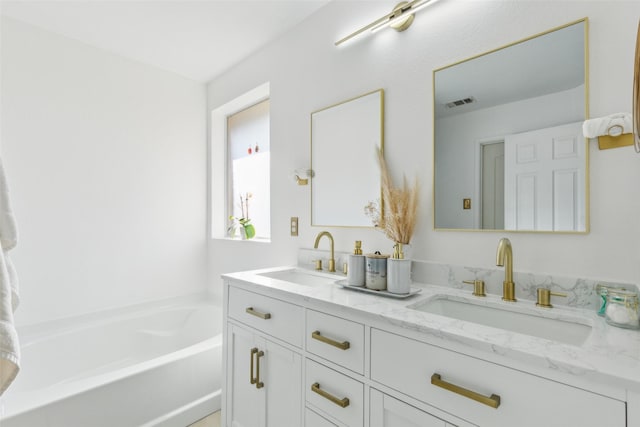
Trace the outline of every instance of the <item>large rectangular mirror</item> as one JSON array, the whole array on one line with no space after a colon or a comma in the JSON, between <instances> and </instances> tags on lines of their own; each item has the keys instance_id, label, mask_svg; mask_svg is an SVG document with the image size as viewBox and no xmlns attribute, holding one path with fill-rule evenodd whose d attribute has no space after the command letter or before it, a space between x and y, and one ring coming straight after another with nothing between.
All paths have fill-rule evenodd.
<instances>
[{"instance_id":1,"label":"large rectangular mirror","mask_svg":"<svg viewBox=\"0 0 640 427\"><path fill-rule=\"evenodd\" d=\"M381 189L379 168L377 162L376 147L383 148L384 91L380 89L320 110L311 114L311 168L313 172L311 179L311 225L316 226L337 226L372 227L371 219L365 215L364 207L370 202L380 200Z\"/></svg>"},{"instance_id":2,"label":"large rectangular mirror","mask_svg":"<svg viewBox=\"0 0 640 427\"><path fill-rule=\"evenodd\" d=\"M582 136L582 123L588 117L587 44L588 19L584 19L434 71L434 225L436 229L537 231L548 232L588 232L588 141Z\"/></svg>"}]
</instances>

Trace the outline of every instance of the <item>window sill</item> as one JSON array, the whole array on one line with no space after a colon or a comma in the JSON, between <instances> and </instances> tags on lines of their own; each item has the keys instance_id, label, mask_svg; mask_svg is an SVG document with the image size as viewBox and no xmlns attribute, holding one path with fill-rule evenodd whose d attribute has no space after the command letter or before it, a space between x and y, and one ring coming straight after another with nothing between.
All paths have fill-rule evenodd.
<instances>
[{"instance_id":1,"label":"window sill","mask_svg":"<svg viewBox=\"0 0 640 427\"><path fill-rule=\"evenodd\" d=\"M220 237L215 237L211 240L228 241L254 243L271 243L271 242L270 238L256 238L248 239L236 238L226 237L218 238Z\"/></svg>"}]
</instances>

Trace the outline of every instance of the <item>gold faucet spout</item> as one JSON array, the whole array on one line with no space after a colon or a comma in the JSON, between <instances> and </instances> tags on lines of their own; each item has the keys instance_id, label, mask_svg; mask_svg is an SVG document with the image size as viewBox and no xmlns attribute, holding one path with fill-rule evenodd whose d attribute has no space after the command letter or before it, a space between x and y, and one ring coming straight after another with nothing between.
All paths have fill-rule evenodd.
<instances>
[{"instance_id":1,"label":"gold faucet spout","mask_svg":"<svg viewBox=\"0 0 640 427\"><path fill-rule=\"evenodd\" d=\"M496 257L496 266L505 266L505 277L503 283L503 300L513 302L517 301L515 297L515 284L513 281L513 257L512 248L510 240L506 238L502 238L499 242Z\"/></svg>"},{"instance_id":2,"label":"gold faucet spout","mask_svg":"<svg viewBox=\"0 0 640 427\"><path fill-rule=\"evenodd\" d=\"M318 234L315 239L314 248L317 249L319 244L320 239L324 236L328 237L330 241L330 249L329 272L335 272L334 245L334 239L332 235L327 231L323 231Z\"/></svg>"}]
</instances>

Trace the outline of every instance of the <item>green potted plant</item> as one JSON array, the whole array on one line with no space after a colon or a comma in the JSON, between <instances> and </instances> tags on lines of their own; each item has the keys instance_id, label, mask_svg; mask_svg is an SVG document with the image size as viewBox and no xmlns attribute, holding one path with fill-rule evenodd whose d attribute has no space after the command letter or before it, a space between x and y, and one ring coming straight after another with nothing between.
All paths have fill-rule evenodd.
<instances>
[{"instance_id":1,"label":"green potted plant","mask_svg":"<svg viewBox=\"0 0 640 427\"><path fill-rule=\"evenodd\" d=\"M251 192L250 193L240 194L239 199L240 197L241 212L242 216L238 218L232 215L229 218L231 224L228 230L230 237L234 238L237 234L239 230L243 239L250 239L255 237L255 229L249 216L249 200L252 196Z\"/></svg>"}]
</instances>

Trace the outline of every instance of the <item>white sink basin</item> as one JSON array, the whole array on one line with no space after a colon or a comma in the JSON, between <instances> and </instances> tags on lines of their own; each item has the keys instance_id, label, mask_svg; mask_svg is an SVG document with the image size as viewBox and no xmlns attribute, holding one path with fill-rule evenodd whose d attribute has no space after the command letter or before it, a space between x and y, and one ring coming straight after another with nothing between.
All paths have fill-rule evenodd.
<instances>
[{"instance_id":1,"label":"white sink basin","mask_svg":"<svg viewBox=\"0 0 640 427\"><path fill-rule=\"evenodd\" d=\"M579 345L583 344L591 332L592 328L588 320L575 316L567 315L557 316L557 312L550 311L542 316L542 309L519 311L517 306L509 307L506 303L502 304L497 302L479 304L469 299L458 300L447 297L437 297L408 306L412 309L465 321L471 322L491 327L573 345ZM540 312L540 316L531 311Z\"/></svg>"},{"instance_id":2,"label":"white sink basin","mask_svg":"<svg viewBox=\"0 0 640 427\"><path fill-rule=\"evenodd\" d=\"M337 278L337 276L333 276L314 271L294 268L290 269L280 270L270 272L258 273L258 275L301 285L310 286L320 286L333 284Z\"/></svg>"}]
</instances>

